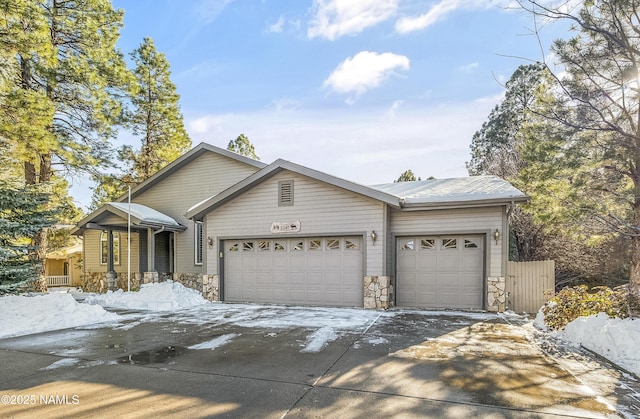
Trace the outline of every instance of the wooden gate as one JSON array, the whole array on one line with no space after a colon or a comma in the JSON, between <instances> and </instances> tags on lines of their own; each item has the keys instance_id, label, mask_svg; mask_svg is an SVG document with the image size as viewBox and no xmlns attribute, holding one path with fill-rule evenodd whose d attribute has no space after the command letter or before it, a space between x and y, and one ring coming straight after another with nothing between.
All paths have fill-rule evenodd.
<instances>
[{"instance_id":1,"label":"wooden gate","mask_svg":"<svg viewBox=\"0 0 640 419\"><path fill-rule=\"evenodd\" d=\"M521 262L514 262L508 261L507 266L506 288L507 296L507 309L511 310L518 313L536 313L539 309L546 301L544 292L549 290L553 291L555 286L555 263L552 259L545 261Z\"/></svg>"}]
</instances>

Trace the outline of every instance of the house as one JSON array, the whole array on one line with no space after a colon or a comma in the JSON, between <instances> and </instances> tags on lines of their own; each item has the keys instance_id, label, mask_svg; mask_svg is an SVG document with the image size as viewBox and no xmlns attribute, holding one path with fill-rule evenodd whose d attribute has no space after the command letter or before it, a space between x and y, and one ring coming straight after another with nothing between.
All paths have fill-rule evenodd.
<instances>
[{"instance_id":1,"label":"house","mask_svg":"<svg viewBox=\"0 0 640 419\"><path fill-rule=\"evenodd\" d=\"M82 243L76 243L74 245L48 252L44 261L44 271L47 287L56 287L60 286L67 287L78 287L82 285L81 278L82 271L81 267L82 261Z\"/></svg>"},{"instance_id":2,"label":"house","mask_svg":"<svg viewBox=\"0 0 640 419\"><path fill-rule=\"evenodd\" d=\"M397 183L365 186L283 160L266 165L206 144L201 144L132 190L131 210L126 196L91 213L78 224L75 233L84 236L85 287L94 290L123 285L126 273L127 219L131 217L131 270L135 283L171 278L199 290L209 299L225 301L386 308L392 305L423 308L447 308L501 311L504 307L504 282L507 258L507 208L525 200L527 196L499 177L487 176Z\"/></svg>"}]
</instances>

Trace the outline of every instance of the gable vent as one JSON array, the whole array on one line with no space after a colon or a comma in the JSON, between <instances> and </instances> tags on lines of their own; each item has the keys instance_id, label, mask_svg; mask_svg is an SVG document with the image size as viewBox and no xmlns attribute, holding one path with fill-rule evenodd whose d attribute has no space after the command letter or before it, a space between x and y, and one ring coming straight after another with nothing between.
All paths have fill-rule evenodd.
<instances>
[{"instance_id":1,"label":"gable vent","mask_svg":"<svg viewBox=\"0 0 640 419\"><path fill-rule=\"evenodd\" d=\"M293 198L294 188L293 190L294 183L293 180L283 181L278 182L278 206L293 206Z\"/></svg>"}]
</instances>

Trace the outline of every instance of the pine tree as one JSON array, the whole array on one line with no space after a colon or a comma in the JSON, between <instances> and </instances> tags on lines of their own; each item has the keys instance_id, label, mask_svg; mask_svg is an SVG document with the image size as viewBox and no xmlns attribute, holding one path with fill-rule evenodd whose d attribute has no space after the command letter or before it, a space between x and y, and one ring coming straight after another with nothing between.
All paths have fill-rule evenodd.
<instances>
[{"instance_id":1,"label":"pine tree","mask_svg":"<svg viewBox=\"0 0 640 419\"><path fill-rule=\"evenodd\" d=\"M42 261L37 256L39 250L31 239L37 233L53 225L57 215L58 210L52 210L49 201L51 194L45 190L46 185L25 185L16 178L6 172L0 179L0 294L14 291L17 287L31 282L37 283L41 269ZM5 140L0 139L0 147L7 151L12 150ZM11 163L7 154L3 154L0 163L4 165Z\"/></svg>"},{"instance_id":2,"label":"pine tree","mask_svg":"<svg viewBox=\"0 0 640 419\"><path fill-rule=\"evenodd\" d=\"M139 152L135 153L131 147L125 147L121 152L121 157L132 164L131 170L128 174L129 181L137 183L144 181L159 170L191 148L191 141L184 127L183 118L180 110L179 99L175 84L170 79L170 65L164 54L157 51L152 38L144 38L142 44L131 55L136 65L134 72L136 82L132 92L131 102L133 108L129 114L129 121L133 134L141 136L141 147Z\"/></svg>"},{"instance_id":3,"label":"pine tree","mask_svg":"<svg viewBox=\"0 0 640 419\"><path fill-rule=\"evenodd\" d=\"M142 45L130 54L136 65L133 74L135 80L130 90L131 107L126 112L127 125L134 135L140 136L141 146L137 151L131 145L123 146L118 152L119 161L123 162L125 167L120 169L125 173L101 174L95 178L97 184L93 191L91 208L96 209L105 203L116 199L126 192L127 186L141 183L191 148L191 141L184 127L183 117L180 110L179 99L175 85L171 80L170 64L163 53L157 51L152 38L144 38Z\"/></svg>"},{"instance_id":4,"label":"pine tree","mask_svg":"<svg viewBox=\"0 0 640 419\"><path fill-rule=\"evenodd\" d=\"M417 179L415 175L410 168L401 174L398 179L394 181L394 183L403 182L416 181L420 181L421 179L419 176Z\"/></svg>"},{"instance_id":5,"label":"pine tree","mask_svg":"<svg viewBox=\"0 0 640 419\"><path fill-rule=\"evenodd\" d=\"M251 158L255 160L260 160L258 156L256 155L254 146L244 134L240 134L235 140L232 140L228 143L227 150L234 152L243 156Z\"/></svg>"}]
</instances>

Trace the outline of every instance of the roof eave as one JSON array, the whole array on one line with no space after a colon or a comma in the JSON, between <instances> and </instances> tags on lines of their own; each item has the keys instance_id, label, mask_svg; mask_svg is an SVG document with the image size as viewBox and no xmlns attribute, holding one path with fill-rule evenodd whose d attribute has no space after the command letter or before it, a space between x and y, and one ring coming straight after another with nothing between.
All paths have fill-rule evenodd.
<instances>
[{"instance_id":1,"label":"roof eave","mask_svg":"<svg viewBox=\"0 0 640 419\"><path fill-rule=\"evenodd\" d=\"M528 196L517 196L519 197L500 198L476 200L464 201L435 202L417 203L405 202L402 209L405 210L430 210L449 209L470 208L481 207L500 206L526 202L531 198Z\"/></svg>"}]
</instances>

